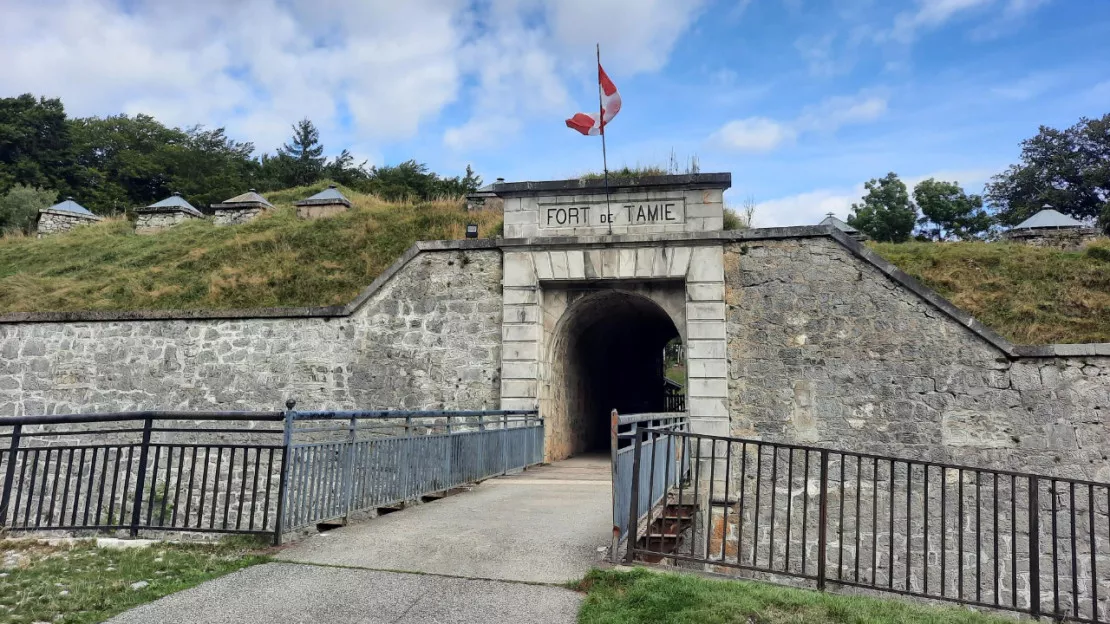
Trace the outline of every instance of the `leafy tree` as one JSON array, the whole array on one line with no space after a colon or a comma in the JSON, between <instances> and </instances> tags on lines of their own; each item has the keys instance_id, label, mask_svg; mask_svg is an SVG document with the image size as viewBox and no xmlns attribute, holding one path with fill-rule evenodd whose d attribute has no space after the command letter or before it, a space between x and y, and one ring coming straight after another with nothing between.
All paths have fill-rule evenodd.
<instances>
[{"instance_id":1,"label":"leafy tree","mask_svg":"<svg viewBox=\"0 0 1110 624\"><path fill-rule=\"evenodd\" d=\"M260 178L260 164L250 156L255 149L252 143L235 141L227 137L224 128L206 129L199 125L186 129L184 141L167 147L167 158L170 175L169 185L173 191L179 192L200 208L223 201L257 185Z\"/></svg>"},{"instance_id":2,"label":"leafy tree","mask_svg":"<svg viewBox=\"0 0 1110 624\"><path fill-rule=\"evenodd\" d=\"M324 147L320 142L318 130L308 118L305 118L293 125L293 135L291 143L287 143L278 149L278 158L287 160L281 163L285 186L301 186L311 184L323 178L326 159L323 155Z\"/></svg>"},{"instance_id":3,"label":"leafy tree","mask_svg":"<svg viewBox=\"0 0 1110 624\"><path fill-rule=\"evenodd\" d=\"M868 192L862 199L862 204L852 204L853 214L847 218L848 224L858 229L877 241L884 242L904 242L909 238L916 221L916 209L910 200L907 188L895 173L891 172L884 177L868 181L865 186Z\"/></svg>"},{"instance_id":4,"label":"leafy tree","mask_svg":"<svg viewBox=\"0 0 1110 624\"><path fill-rule=\"evenodd\" d=\"M57 197L56 191L31 187L16 183L8 192L0 196L0 231L6 231L17 230L29 233L36 220L38 211L56 203Z\"/></svg>"},{"instance_id":5,"label":"leafy tree","mask_svg":"<svg viewBox=\"0 0 1110 624\"><path fill-rule=\"evenodd\" d=\"M1037 135L1022 142L1021 162L1011 166L987 185L986 196L997 209L999 220L1005 225L1015 225L1039 211L1046 205L1080 220L1098 219L1103 228L1110 232L1110 113L1099 119L1082 118L1072 127L1062 130L1041 126Z\"/></svg>"},{"instance_id":6,"label":"leafy tree","mask_svg":"<svg viewBox=\"0 0 1110 624\"><path fill-rule=\"evenodd\" d=\"M993 218L983 207L983 199L978 195L968 195L957 183L940 181L930 178L919 183L914 189L914 199L923 216L918 221L920 231L925 236L934 240L947 240L953 237L963 240L979 237L990 229L993 223Z\"/></svg>"},{"instance_id":7,"label":"leafy tree","mask_svg":"<svg viewBox=\"0 0 1110 624\"><path fill-rule=\"evenodd\" d=\"M100 118L95 117L74 119L71 126L74 138L76 161L80 168L78 183L73 193L82 204L97 213L119 213L136 206L146 205L170 195L173 190L173 169L177 153L188 144L189 134L177 128L168 128L149 115L140 114L133 117L122 115Z\"/></svg>"},{"instance_id":8,"label":"leafy tree","mask_svg":"<svg viewBox=\"0 0 1110 624\"><path fill-rule=\"evenodd\" d=\"M11 98L0 98L0 193L5 193L17 184L65 190L69 188L74 172L72 157L72 142L63 105L59 99L34 98L30 93Z\"/></svg>"},{"instance_id":9,"label":"leafy tree","mask_svg":"<svg viewBox=\"0 0 1110 624\"><path fill-rule=\"evenodd\" d=\"M324 177L345 186L353 188L364 188L371 177L371 173L366 168L367 160L355 165L354 156L345 149L324 166Z\"/></svg>"},{"instance_id":10,"label":"leafy tree","mask_svg":"<svg viewBox=\"0 0 1110 624\"><path fill-rule=\"evenodd\" d=\"M368 191L388 201L424 200L433 196L438 189L438 177L433 173L429 173L427 165L413 160L409 160L394 166L373 167L372 172L372 177L368 185Z\"/></svg>"}]
</instances>

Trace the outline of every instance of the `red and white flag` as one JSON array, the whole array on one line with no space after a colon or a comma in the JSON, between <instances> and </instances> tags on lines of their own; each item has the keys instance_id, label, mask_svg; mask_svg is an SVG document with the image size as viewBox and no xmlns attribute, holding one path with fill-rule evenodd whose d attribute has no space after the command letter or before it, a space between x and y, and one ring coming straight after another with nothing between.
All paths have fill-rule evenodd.
<instances>
[{"instance_id":1,"label":"red and white flag","mask_svg":"<svg viewBox=\"0 0 1110 624\"><path fill-rule=\"evenodd\" d=\"M598 77L601 95L601 102L600 111L592 113L577 113L572 117L566 120L567 127L576 130L584 135L595 136L604 133L604 127L614 118L621 108L621 98L616 88L599 63L598 68Z\"/></svg>"}]
</instances>

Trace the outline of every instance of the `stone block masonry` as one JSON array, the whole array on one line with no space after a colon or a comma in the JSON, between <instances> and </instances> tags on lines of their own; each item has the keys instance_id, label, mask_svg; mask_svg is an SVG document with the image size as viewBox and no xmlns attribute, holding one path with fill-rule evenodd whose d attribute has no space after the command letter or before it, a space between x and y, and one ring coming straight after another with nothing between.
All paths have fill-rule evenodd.
<instances>
[{"instance_id":1,"label":"stone block masonry","mask_svg":"<svg viewBox=\"0 0 1110 624\"><path fill-rule=\"evenodd\" d=\"M149 212L140 212L137 217L135 226L137 234L148 234L155 233L174 226L185 221L200 218L182 211L151 211Z\"/></svg>"},{"instance_id":2,"label":"stone block masonry","mask_svg":"<svg viewBox=\"0 0 1110 624\"><path fill-rule=\"evenodd\" d=\"M42 210L39 215L36 230L37 235L40 239L45 236L66 232L76 227L100 221L101 217L82 215L68 212L52 210Z\"/></svg>"},{"instance_id":3,"label":"stone block masonry","mask_svg":"<svg viewBox=\"0 0 1110 624\"><path fill-rule=\"evenodd\" d=\"M376 283L348 316L338 309L270 311L284 318L239 318L116 320L75 322L0 323L0 416L162 409L280 409L286 398L295 397L301 409L364 408L494 409L498 407L501 317L501 254L495 250L457 250L440 253L409 254L396 270Z\"/></svg>"},{"instance_id":4,"label":"stone block masonry","mask_svg":"<svg viewBox=\"0 0 1110 624\"><path fill-rule=\"evenodd\" d=\"M831 238L734 242L725 248L730 417L733 435L806 443L934 461L1013 469L1052 475L1110 481L1110 438L1105 415L1110 408L1110 358L1099 355L1072 357L1020 357L1000 339L974 331Z\"/></svg>"}]
</instances>

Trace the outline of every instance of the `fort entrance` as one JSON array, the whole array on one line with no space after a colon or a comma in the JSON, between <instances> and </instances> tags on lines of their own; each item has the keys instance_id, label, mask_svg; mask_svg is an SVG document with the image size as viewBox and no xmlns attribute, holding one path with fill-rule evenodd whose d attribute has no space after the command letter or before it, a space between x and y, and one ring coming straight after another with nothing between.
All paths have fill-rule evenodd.
<instances>
[{"instance_id":1,"label":"fort entrance","mask_svg":"<svg viewBox=\"0 0 1110 624\"><path fill-rule=\"evenodd\" d=\"M664 411L665 405L664 349L671 340L682 337L679 329L685 316L685 292L682 282L666 281L657 283L615 283L610 286L572 286L544 290L545 347L544 374L540 390L540 407L550 422L548 432L559 442L548 449L559 458L586 452L609 450L609 414L614 408L620 413L638 413Z\"/></svg>"}]
</instances>

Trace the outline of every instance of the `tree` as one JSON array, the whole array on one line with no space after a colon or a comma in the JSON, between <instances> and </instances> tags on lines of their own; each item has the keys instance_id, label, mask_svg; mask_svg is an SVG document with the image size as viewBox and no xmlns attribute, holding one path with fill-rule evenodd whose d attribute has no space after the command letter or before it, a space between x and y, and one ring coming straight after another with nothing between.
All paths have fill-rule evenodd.
<instances>
[{"instance_id":1,"label":"tree","mask_svg":"<svg viewBox=\"0 0 1110 624\"><path fill-rule=\"evenodd\" d=\"M15 230L30 233L31 229L35 222L39 210L55 204L58 192L16 184L6 193L0 196L0 231L11 231Z\"/></svg>"},{"instance_id":2,"label":"tree","mask_svg":"<svg viewBox=\"0 0 1110 624\"><path fill-rule=\"evenodd\" d=\"M307 117L292 126L294 132L291 143L284 144L278 151L278 159L288 159L283 165L284 173L287 177L283 180L284 186L302 186L311 184L320 180L323 176L326 159L323 155L324 147L319 140L319 132Z\"/></svg>"},{"instance_id":3,"label":"tree","mask_svg":"<svg viewBox=\"0 0 1110 624\"><path fill-rule=\"evenodd\" d=\"M919 183L914 189L914 199L923 216L917 221L922 235L934 240L947 240L953 237L963 240L979 237L991 228L994 219L983 207L983 199L978 195L968 195L957 183L940 181L930 178Z\"/></svg>"},{"instance_id":4,"label":"tree","mask_svg":"<svg viewBox=\"0 0 1110 624\"><path fill-rule=\"evenodd\" d=\"M122 115L99 118L95 117L74 119L71 124L80 179L75 186L73 195L86 207L99 214L121 213L133 207L146 205L164 198L176 190L172 183L175 151L183 147L189 139L188 135L179 129L166 127L149 115L140 114L133 117Z\"/></svg>"},{"instance_id":5,"label":"tree","mask_svg":"<svg viewBox=\"0 0 1110 624\"><path fill-rule=\"evenodd\" d=\"M74 172L70 131L62 102L58 99L35 98L29 93L12 98L0 98L0 193L5 193L17 184L61 190L66 190L70 187Z\"/></svg>"},{"instance_id":6,"label":"tree","mask_svg":"<svg viewBox=\"0 0 1110 624\"><path fill-rule=\"evenodd\" d=\"M868 192L862 199L862 204L852 204L853 214L848 217L847 223L865 233L873 239L882 242L903 242L909 238L916 221L916 209L911 202L907 188L894 172L890 172L885 177L871 180L864 185Z\"/></svg>"},{"instance_id":7,"label":"tree","mask_svg":"<svg viewBox=\"0 0 1110 624\"><path fill-rule=\"evenodd\" d=\"M185 140L167 147L166 159L170 175L169 184L173 191L178 192L187 197L199 207L205 207L225 200L258 185L260 165L251 157L255 147L249 142L237 142L227 137L224 128L206 129L198 125L185 130Z\"/></svg>"},{"instance_id":8,"label":"tree","mask_svg":"<svg viewBox=\"0 0 1110 624\"><path fill-rule=\"evenodd\" d=\"M323 175L326 178L348 187L359 189L365 187L372 174L366 168L367 160L355 165L354 156L345 148L341 153L325 165Z\"/></svg>"},{"instance_id":9,"label":"tree","mask_svg":"<svg viewBox=\"0 0 1110 624\"><path fill-rule=\"evenodd\" d=\"M1110 113L1099 119L1082 118L1072 127L1062 130L1041 126L1037 135L1022 142L1021 162L1011 166L1004 172L994 177L987 187L986 196L997 209L998 218L1003 224L1014 225L1041 210L1046 204L1079 220L1098 220L1105 230L1110 231Z\"/></svg>"}]
</instances>

